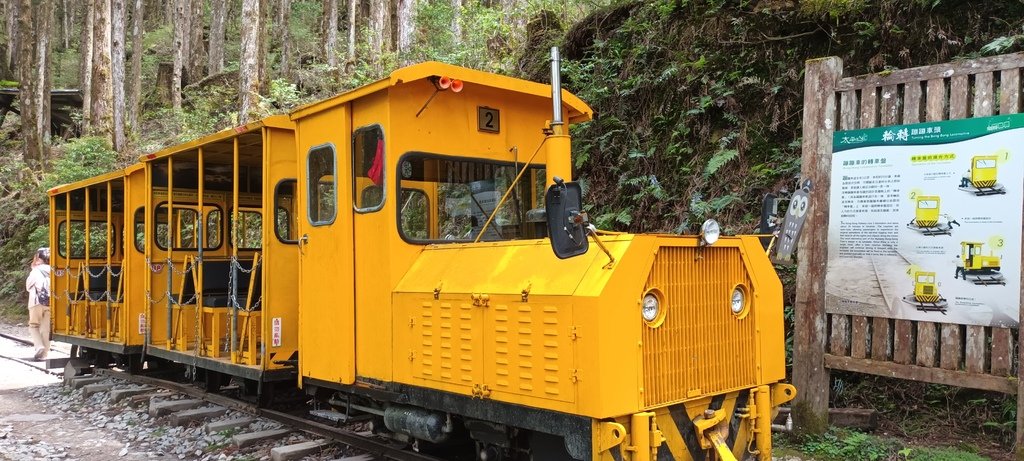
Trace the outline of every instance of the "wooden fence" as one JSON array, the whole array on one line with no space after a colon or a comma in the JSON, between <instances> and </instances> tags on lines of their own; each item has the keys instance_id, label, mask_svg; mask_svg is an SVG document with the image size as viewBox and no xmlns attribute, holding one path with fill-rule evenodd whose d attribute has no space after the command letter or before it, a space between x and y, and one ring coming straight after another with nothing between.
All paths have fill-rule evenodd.
<instances>
[{"instance_id":1,"label":"wooden fence","mask_svg":"<svg viewBox=\"0 0 1024 461\"><path fill-rule=\"evenodd\" d=\"M854 77L843 77L842 60L834 57L806 62L803 129L803 177L812 179L814 187L800 253L797 280L794 356L794 382L800 394L793 408L797 426L803 431L816 432L823 430L827 421L830 369L864 373L1023 395L1017 351L1023 344L1016 329L905 320L825 313L825 283L833 131L1017 113L1021 112L1024 52ZM1018 398L1017 447L1021 454L1024 420L1024 399Z\"/></svg>"}]
</instances>

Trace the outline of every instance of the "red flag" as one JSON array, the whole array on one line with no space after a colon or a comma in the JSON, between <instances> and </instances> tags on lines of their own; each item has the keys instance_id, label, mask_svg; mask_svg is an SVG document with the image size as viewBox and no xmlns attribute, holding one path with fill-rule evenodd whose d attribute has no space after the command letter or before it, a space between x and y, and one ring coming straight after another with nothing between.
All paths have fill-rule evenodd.
<instances>
[{"instance_id":1,"label":"red flag","mask_svg":"<svg viewBox=\"0 0 1024 461\"><path fill-rule=\"evenodd\" d=\"M384 143L383 139L378 139L375 156L371 166L366 174L375 185L381 185L383 181L383 177Z\"/></svg>"}]
</instances>

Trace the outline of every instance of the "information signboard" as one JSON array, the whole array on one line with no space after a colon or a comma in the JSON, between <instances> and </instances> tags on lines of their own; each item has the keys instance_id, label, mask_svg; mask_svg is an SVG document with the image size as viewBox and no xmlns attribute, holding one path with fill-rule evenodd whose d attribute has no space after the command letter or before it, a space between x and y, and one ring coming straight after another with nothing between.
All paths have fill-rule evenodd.
<instances>
[{"instance_id":1,"label":"information signboard","mask_svg":"<svg viewBox=\"0 0 1024 461\"><path fill-rule=\"evenodd\" d=\"M1016 327L1019 321L1024 153L1024 115L999 116L835 132L833 141L826 283L826 311L833 313L975 325Z\"/></svg>"}]
</instances>

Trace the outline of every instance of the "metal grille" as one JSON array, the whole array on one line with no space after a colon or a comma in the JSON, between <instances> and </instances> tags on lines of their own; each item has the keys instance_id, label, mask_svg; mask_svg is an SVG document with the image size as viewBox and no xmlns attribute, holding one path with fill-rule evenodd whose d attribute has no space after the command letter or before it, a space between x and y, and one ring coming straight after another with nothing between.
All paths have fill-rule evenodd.
<instances>
[{"instance_id":1,"label":"metal grille","mask_svg":"<svg viewBox=\"0 0 1024 461\"><path fill-rule=\"evenodd\" d=\"M748 315L741 321L730 312L730 298L733 288L742 282L747 288L748 302L753 303L752 287L738 248L714 247L699 249L692 247L660 247L647 283L648 288L658 288L665 296L666 317L661 327L651 328L643 323L644 397L646 407L663 405L699 396L754 385L757 359L754 334L758 305L752 304Z\"/></svg>"},{"instance_id":2,"label":"metal grille","mask_svg":"<svg viewBox=\"0 0 1024 461\"><path fill-rule=\"evenodd\" d=\"M922 289L923 294L928 295L933 295L935 291L933 286L927 285L928 286L923 286Z\"/></svg>"}]
</instances>

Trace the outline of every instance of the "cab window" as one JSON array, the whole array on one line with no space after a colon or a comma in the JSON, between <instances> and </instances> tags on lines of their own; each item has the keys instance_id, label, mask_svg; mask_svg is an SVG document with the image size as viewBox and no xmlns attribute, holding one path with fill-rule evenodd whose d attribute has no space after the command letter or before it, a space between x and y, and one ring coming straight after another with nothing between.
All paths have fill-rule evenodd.
<instances>
[{"instance_id":1,"label":"cab window","mask_svg":"<svg viewBox=\"0 0 1024 461\"><path fill-rule=\"evenodd\" d=\"M490 241L535 238L542 236L546 221L543 212L542 193L546 173L543 165L530 165L501 208L496 207L523 165L505 162L418 153L405 154L399 163L399 232L405 240L416 243L438 241L472 241L483 232L481 240ZM493 213L494 218L484 231L483 226Z\"/></svg>"},{"instance_id":2,"label":"cab window","mask_svg":"<svg viewBox=\"0 0 1024 461\"><path fill-rule=\"evenodd\" d=\"M336 157L334 148L330 145L326 145L312 148L307 158L307 185L308 195L307 200L308 208L307 213L310 223L315 226L332 224L336 217L337 202L336 183Z\"/></svg>"},{"instance_id":3,"label":"cab window","mask_svg":"<svg viewBox=\"0 0 1024 461\"><path fill-rule=\"evenodd\" d=\"M385 197L385 146L383 132L379 124L357 129L353 135L353 199L355 210L359 212L370 212L378 210L382 207Z\"/></svg>"}]
</instances>

